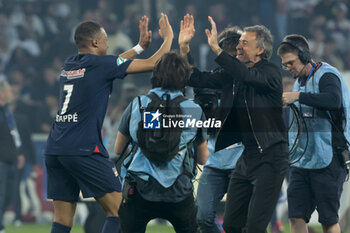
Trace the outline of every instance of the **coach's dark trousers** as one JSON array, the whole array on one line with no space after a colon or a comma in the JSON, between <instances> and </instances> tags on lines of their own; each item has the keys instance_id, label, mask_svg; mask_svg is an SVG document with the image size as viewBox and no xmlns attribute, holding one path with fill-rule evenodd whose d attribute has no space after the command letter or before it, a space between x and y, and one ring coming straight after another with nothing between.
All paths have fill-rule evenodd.
<instances>
[{"instance_id":1,"label":"coach's dark trousers","mask_svg":"<svg viewBox=\"0 0 350 233\"><path fill-rule=\"evenodd\" d=\"M226 233L263 233L265 232L278 200L282 183L288 167L288 155L285 144L278 144L268 149L261 154L256 151L245 150L243 154L237 163L235 171L230 181L225 209L224 220L223 227Z\"/></svg>"}]
</instances>

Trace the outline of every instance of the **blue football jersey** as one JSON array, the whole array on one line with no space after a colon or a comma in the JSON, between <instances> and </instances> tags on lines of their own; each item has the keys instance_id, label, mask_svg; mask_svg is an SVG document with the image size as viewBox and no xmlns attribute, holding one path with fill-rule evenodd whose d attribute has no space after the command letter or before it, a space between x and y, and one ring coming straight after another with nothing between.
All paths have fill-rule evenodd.
<instances>
[{"instance_id":1,"label":"blue football jersey","mask_svg":"<svg viewBox=\"0 0 350 233\"><path fill-rule=\"evenodd\" d=\"M46 147L45 155L89 155L94 152L99 152L108 158L108 153L103 145L101 131L108 103L109 96L112 90L113 79L125 77L125 72L132 60L126 60L120 57L111 55L100 56L89 54L80 54L69 57L64 63L60 76L60 90L59 109L49 135Z\"/></svg>"}]
</instances>

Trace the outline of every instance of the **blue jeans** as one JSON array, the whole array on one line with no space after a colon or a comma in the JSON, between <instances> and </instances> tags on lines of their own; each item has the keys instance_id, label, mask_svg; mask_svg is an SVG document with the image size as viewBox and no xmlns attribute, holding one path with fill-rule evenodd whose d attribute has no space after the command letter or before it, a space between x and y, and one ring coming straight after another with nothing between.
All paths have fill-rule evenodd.
<instances>
[{"instance_id":1,"label":"blue jeans","mask_svg":"<svg viewBox=\"0 0 350 233\"><path fill-rule=\"evenodd\" d=\"M0 230L4 229L3 221L3 217L8 205L6 201L12 198L9 197L13 192L15 173L16 169L14 164L5 163L0 161Z\"/></svg>"},{"instance_id":2,"label":"blue jeans","mask_svg":"<svg viewBox=\"0 0 350 233\"><path fill-rule=\"evenodd\" d=\"M199 227L202 233L221 233L217 226L215 222L216 214L216 208L223 197L227 191L229 182L234 170L235 169L226 170L214 169L209 167L205 167L201 176L200 181L198 186L197 197L198 210L197 215L197 219Z\"/></svg>"}]
</instances>

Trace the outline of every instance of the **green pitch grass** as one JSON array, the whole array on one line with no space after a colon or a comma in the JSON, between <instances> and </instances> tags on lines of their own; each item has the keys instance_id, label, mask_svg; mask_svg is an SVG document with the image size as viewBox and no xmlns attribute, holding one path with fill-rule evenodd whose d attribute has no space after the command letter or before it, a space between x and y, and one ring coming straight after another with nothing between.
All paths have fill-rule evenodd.
<instances>
[{"instance_id":1,"label":"green pitch grass","mask_svg":"<svg viewBox=\"0 0 350 233\"><path fill-rule=\"evenodd\" d=\"M51 225L47 225L29 224L24 224L18 227L14 226L7 226L5 227L6 233L49 233L51 229ZM153 226L148 226L147 229L146 233L175 233L175 232L172 227L164 225L157 225ZM71 233L84 233L83 226L79 225L74 225L71 231Z\"/></svg>"},{"instance_id":2,"label":"green pitch grass","mask_svg":"<svg viewBox=\"0 0 350 233\"><path fill-rule=\"evenodd\" d=\"M49 233L51 229L51 225L26 224L17 227L15 226L6 226L5 231L6 229L6 233ZM148 226L147 229L146 233L175 233L175 232L171 226L163 225L157 225L153 226ZM71 233L84 233L83 226L79 225L75 225L71 231ZM322 233L322 230L320 226L316 226L312 228L318 233ZM285 225L285 228L284 233L289 233L289 226Z\"/></svg>"}]
</instances>

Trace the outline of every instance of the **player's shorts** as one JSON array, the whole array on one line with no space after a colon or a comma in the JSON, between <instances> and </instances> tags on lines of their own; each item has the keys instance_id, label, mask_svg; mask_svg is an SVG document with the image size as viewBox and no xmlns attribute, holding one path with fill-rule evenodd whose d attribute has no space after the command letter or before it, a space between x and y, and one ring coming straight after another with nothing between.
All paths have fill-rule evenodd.
<instances>
[{"instance_id":1,"label":"player's shorts","mask_svg":"<svg viewBox=\"0 0 350 233\"><path fill-rule=\"evenodd\" d=\"M313 170L309 169L304 169L292 167L290 170L290 182L288 188L288 210L289 218L302 218L307 222L309 222L312 213L316 208L319 215L319 222L322 224L331 225L336 223L339 221L338 212L340 204L340 198L344 181L346 176L346 170L339 160L336 154L334 154L332 161L328 167L321 169L317 169Z\"/></svg>"},{"instance_id":2,"label":"player's shorts","mask_svg":"<svg viewBox=\"0 0 350 233\"><path fill-rule=\"evenodd\" d=\"M80 190L82 193L84 198L93 197L101 197L108 193L116 191L121 192L121 184L117 175L118 175L113 163L110 159L106 158L99 154L91 154L93 155L79 156L61 156L45 155L45 161L47 173L47 195L48 199L67 201L78 201Z\"/></svg>"}]
</instances>

